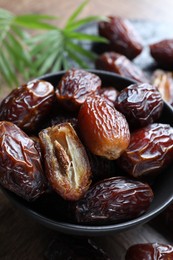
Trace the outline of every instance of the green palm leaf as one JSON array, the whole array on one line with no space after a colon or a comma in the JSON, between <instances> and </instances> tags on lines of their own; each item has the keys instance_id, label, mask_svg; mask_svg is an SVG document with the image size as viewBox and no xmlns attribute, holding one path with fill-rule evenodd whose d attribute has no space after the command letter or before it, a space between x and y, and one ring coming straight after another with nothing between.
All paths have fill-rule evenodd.
<instances>
[{"instance_id":1,"label":"green palm leaf","mask_svg":"<svg viewBox=\"0 0 173 260\"><path fill-rule=\"evenodd\" d=\"M82 45L83 42L106 42L105 38L96 35L92 35L80 32L79 29L81 26L85 26L89 23L106 18L97 16L89 16L78 20L79 15L88 2L88 0L85 0L72 14L69 18L64 29L61 29L51 23L51 21L57 19L57 17L44 14L29 14L16 16L7 10L0 8L0 77L5 80L10 87L18 84L18 76L22 80L28 81L31 78L39 76L48 72L55 72L61 69L66 69L70 68L72 63L77 65L83 68L87 68L87 61L93 61L96 57L96 55L90 51L85 49ZM36 30L33 37L29 32L28 34L28 29Z\"/></svg>"}]
</instances>

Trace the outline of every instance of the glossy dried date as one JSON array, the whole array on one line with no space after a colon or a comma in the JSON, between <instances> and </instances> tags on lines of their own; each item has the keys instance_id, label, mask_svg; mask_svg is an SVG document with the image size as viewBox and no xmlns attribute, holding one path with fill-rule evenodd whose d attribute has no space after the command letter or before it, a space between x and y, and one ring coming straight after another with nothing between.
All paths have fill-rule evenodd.
<instances>
[{"instance_id":1,"label":"glossy dried date","mask_svg":"<svg viewBox=\"0 0 173 260\"><path fill-rule=\"evenodd\" d=\"M2 186L22 197L27 200L32 200L37 198L46 191L45 179L43 175L43 171L40 159L40 155L35 146L34 141L30 138L21 130L14 124L10 122L2 121L0 123L0 182Z\"/></svg>"},{"instance_id":2,"label":"glossy dried date","mask_svg":"<svg viewBox=\"0 0 173 260\"><path fill-rule=\"evenodd\" d=\"M79 111L78 118L78 123L81 136L85 144L92 153L96 155L102 156L108 159L113 160L118 158L128 146L130 138L130 134L128 124L124 116L113 107L108 104L105 99L98 96L91 97L93 98L88 98L81 107Z\"/></svg>"},{"instance_id":3,"label":"glossy dried date","mask_svg":"<svg viewBox=\"0 0 173 260\"><path fill-rule=\"evenodd\" d=\"M152 78L152 84L158 89L161 94L162 98L171 105L173 105L173 74L172 72L168 72L160 70L156 70L153 75Z\"/></svg>"},{"instance_id":4,"label":"glossy dried date","mask_svg":"<svg viewBox=\"0 0 173 260\"><path fill-rule=\"evenodd\" d=\"M164 167L168 166L168 164L172 162L173 154L173 128L167 124L156 123L140 129L136 131L131 134L130 143L126 150L119 159L119 166L129 174L135 177L141 177L146 176L151 177L157 175Z\"/></svg>"},{"instance_id":5,"label":"glossy dried date","mask_svg":"<svg viewBox=\"0 0 173 260\"><path fill-rule=\"evenodd\" d=\"M163 100L160 93L159 92L155 87L147 83L142 83L144 84L134 84L129 86L121 91L117 98L115 103L115 107L123 114L124 114L130 126L134 129L143 126L145 126L154 122L160 117L162 111L163 105Z\"/></svg>"},{"instance_id":6,"label":"glossy dried date","mask_svg":"<svg viewBox=\"0 0 173 260\"><path fill-rule=\"evenodd\" d=\"M98 57L95 63L96 64L96 68L99 69L114 72L121 75L122 76L127 77L139 82L146 82L148 81L141 69L138 67L133 63L126 57L117 53L113 52L108 52L104 53Z\"/></svg>"},{"instance_id":7,"label":"glossy dried date","mask_svg":"<svg viewBox=\"0 0 173 260\"><path fill-rule=\"evenodd\" d=\"M135 218L147 211L153 198L153 194L152 190L149 185L138 181L133 180L120 176L116 177L105 179L97 183L91 187L85 194L83 198L75 203L74 208L75 216L78 223L103 224L116 223Z\"/></svg>"},{"instance_id":8,"label":"glossy dried date","mask_svg":"<svg viewBox=\"0 0 173 260\"><path fill-rule=\"evenodd\" d=\"M56 125L43 130L39 133L39 136L43 150L44 158L45 162L45 166L47 177L53 189L62 197L67 200L78 200L86 191L89 187L90 183L91 171L90 166L86 152L75 131L70 123L61 123L63 124Z\"/></svg>"},{"instance_id":9,"label":"glossy dried date","mask_svg":"<svg viewBox=\"0 0 173 260\"><path fill-rule=\"evenodd\" d=\"M171 245L158 243L148 243L144 244L136 244L131 246L127 251L125 258L125 260L140 260L138 259L147 260L169 260L173 259L173 248Z\"/></svg>"},{"instance_id":10,"label":"glossy dried date","mask_svg":"<svg viewBox=\"0 0 173 260\"><path fill-rule=\"evenodd\" d=\"M97 94L104 98L107 102L109 105L114 107L115 102L117 97L119 93L120 92L113 87L101 87L103 88L99 89Z\"/></svg>"},{"instance_id":11,"label":"glossy dried date","mask_svg":"<svg viewBox=\"0 0 173 260\"><path fill-rule=\"evenodd\" d=\"M172 69L173 65L173 39L166 39L161 41L160 41L150 45L150 52L152 56L158 64L165 68L169 68Z\"/></svg>"},{"instance_id":12,"label":"glossy dried date","mask_svg":"<svg viewBox=\"0 0 173 260\"><path fill-rule=\"evenodd\" d=\"M130 22L126 19L120 18L122 17L113 16L109 16L107 21L103 21L99 22L98 26L99 32L100 35L106 38L110 41L110 50L113 51L120 53L124 55L130 59L134 58L140 54L143 48L142 43L142 41L139 35Z\"/></svg>"},{"instance_id":13,"label":"glossy dried date","mask_svg":"<svg viewBox=\"0 0 173 260\"><path fill-rule=\"evenodd\" d=\"M48 114L52 106L54 99L54 88L49 82L37 80L36 81L32 81L20 87L13 90L2 102L0 106L0 120L3 120L12 122L19 126L22 129L29 132L36 130L39 124Z\"/></svg>"},{"instance_id":14,"label":"glossy dried date","mask_svg":"<svg viewBox=\"0 0 173 260\"><path fill-rule=\"evenodd\" d=\"M63 106L70 111L74 111L79 109L80 107L84 102L88 96L91 96L97 92L101 85L101 79L96 75L92 73L79 69L71 69L66 72L59 83L56 90L56 95L59 103Z\"/></svg>"}]
</instances>

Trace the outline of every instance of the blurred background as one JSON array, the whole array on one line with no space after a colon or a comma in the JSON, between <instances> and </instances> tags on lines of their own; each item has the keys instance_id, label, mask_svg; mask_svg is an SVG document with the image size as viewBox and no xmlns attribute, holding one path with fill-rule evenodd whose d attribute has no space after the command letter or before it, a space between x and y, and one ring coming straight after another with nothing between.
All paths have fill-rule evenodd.
<instances>
[{"instance_id":1,"label":"blurred background","mask_svg":"<svg viewBox=\"0 0 173 260\"><path fill-rule=\"evenodd\" d=\"M168 22L173 24L172 14L173 6L173 1L169 0L133 0L111 0L107 1L97 0L91 0L88 4L82 14L82 16L89 15L108 15L112 14L134 19L151 19L149 20ZM74 0L76 1L68 0L63 1L61 0L44 0L40 1L30 0L22 0L18 1L16 0L10 1L4 0L0 0L0 7L5 8L17 14L26 13L44 13L59 16L58 26L62 26L71 13L82 1L80 0Z\"/></svg>"}]
</instances>

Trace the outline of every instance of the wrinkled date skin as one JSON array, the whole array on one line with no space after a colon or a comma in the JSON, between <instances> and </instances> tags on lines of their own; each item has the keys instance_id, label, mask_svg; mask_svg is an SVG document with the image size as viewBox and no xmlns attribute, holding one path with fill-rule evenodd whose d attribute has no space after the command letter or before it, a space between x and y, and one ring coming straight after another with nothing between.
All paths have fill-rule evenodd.
<instances>
[{"instance_id":1,"label":"wrinkled date skin","mask_svg":"<svg viewBox=\"0 0 173 260\"><path fill-rule=\"evenodd\" d=\"M120 92L115 103L115 107L123 114L124 114L131 128L135 129L136 128L140 127L145 126L154 122L160 117L162 111L163 105L163 100L160 93L159 92L155 87L147 83L142 83L144 84L134 84L129 86Z\"/></svg>"},{"instance_id":2,"label":"wrinkled date skin","mask_svg":"<svg viewBox=\"0 0 173 260\"><path fill-rule=\"evenodd\" d=\"M2 102L0 106L0 120L3 120L12 122L18 126L23 130L29 132L35 131L37 129L38 125L48 114L52 106L54 99L55 95L53 86L49 82L36 80L22 86L13 90Z\"/></svg>"},{"instance_id":3,"label":"wrinkled date skin","mask_svg":"<svg viewBox=\"0 0 173 260\"><path fill-rule=\"evenodd\" d=\"M156 70L153 75L152 78L152 84L158 89L161 94L162 98L171 105L173 106L173 73L171 72L166 72L162 70Z\"/></svg>"},{"instance_id":4,"label":"wrinkled date skin","mask_svg":"<svg viewBox=\"0 0 173 260\"><path fill-rule=\"evenodd\" d=\"M127 77L139 82L146 82L148 81L141 69L139 68L134 64L126 57L117 53L113 52L106 52L99 56L96 61L96 68L99 69L114 72L121 75L122 76Z\"/></svg>"},{"instance_id":5,"label":"wrinkled date skin","mask_svg":"<svg viewBox=\"0 0 173 260\"><path fill-rule=\"evenodd\" d=\"M161 41L160 41L156 43L150 45L150 52L152 56L158 64L162 66L163 67L168 69L168 68L172 69L173 65L173 40L171 39L166 39Z\"/></svg>"},{"instance_id":6,"label":"wrinkled date skin","mask_svg":"<svg viewBox=\"0 0 173 260\"><path fill-rule=\"evenodd\" d=\"M171 245L167 245L159 243L147 243L145 244L136 244L131 246L127 251L125 258L125 260L140 260L138 259L147 260L169 260L173 259L173 248Z\"/></svg>"},{"instance_id":7,"label":"wrinkled date skin","mask_svg":"<svg viewBox=\"0 0 173 260\"><path fill-rule=\"evenodd\" d=\"M144 176L151 177L156 175L164 168L170 163L172 162L173 154L173 128L167 124L156 123L140 129L136 131L131 134L130 143L126 150L118 160L119 166L129 174L134 177L142 177Z\"/></svg>"},{"instance_id":8,"label":"wrinkled date skin","mask_svg":"<svg viewBox=\"0 0 173 260\"><path fill-rule=\"evenodd\" d=\"M39 153L35 147L34 141L30 138L21 130L17 126L10 122L2 121L0 123L0 182L2 186L15 193L25 199L29 201L37 198L44 193L46 189L45 180L41 163Z\"/></svg>"},{"instance_id":9,"label":"wrinkled date skin","mask_svg":"<svg viewBox=\"0 0 173 260\"><path fill-rule=\"evenodd\" d=\"M103 224L118 223L127 220L132 219L146 212L150 205L153 199L153 193L149 185L138 181L133 180L120 176L116 177L105 179L97 183L91 187L86 193L82 199L76 202L74 208L76 219L78 223Z\"/></svg>"},{"instance_id":10,"label":"wrinkled date skin","mask_svg":"<svg viewBox=\"0 0 173 260\"><path fill-rule=\"evenodd\" d=\"M123 152L127 147L129 143L130 139L130 134L128 124L124 116L113 107L106 102L104 98L97 96L87 99L81 107L79 111L78 118L78 123L81 137L84 143L93 154L101 156L111 160L117 159Z\"/></svg>"},{"instance_id":11,"label":"wrinkled date skin","mask_svg":"<svg viewBox=\"0 0 173 260\"><path fill-rule=\"evenodd\" d=\"M120 17L114 16L110 16L108 17L109 21L103 21L99 22L98 26L99 32L100 35L106 38L110 41L110 51L114 51L124 55L131 60L132 59L133 59L140 54L143 48L142 43L142 41L139 35L132 25L129 21Z\"/></svg>"},{"instance_id":12,"label":"wrinkled date skin","mask_svg":"<svg viewBox=\"0 0 173 260\"><path fill-rule=\"evenodd\" d=\"M48 260L52 259L53 260L82 260L111 260L104 251L104 250L96 245L93 240L80 237L80 238L69 236L65 236L61 235L61 237L58 237L52 241L52 242L49 246L45 254L46 259Z\"/></svg>"},{"instance_id":13,"label":"wrinkled date skin","mask_svg":"<svg viewBox=\"0 0 173 260\"><path fill-rule=\"evenodd\" d=\"M56 95L59 103L67 109L67 110L72 111L78 110L80 107L84 102L88 96L91 96L97 92L101 85L101 79L96 75L92 73L79 69L72 69L67 71L60 81L56 90Z\"/></svg>"},{"instance_id":14,"label":"wrinkled date skin","mask_svg":"<svg viewBox=\"0 0 173 260\"><path fill-rule=\"evenodd\" d=\"M113 87L103 87L100 89L99 90L97 94L104 98L105 98L106 101L109 105L114 107L115 102L117 97L119 93L120 92Z\"/></svg>"},{"instance_id":15,"label":"wrinkled date skin","mask_svg":"<svg viewBox=\"0 0 173 260\"><path fill-rule=\"evenodd\" d=\"M56 125L43 130L39 134L41 144L43 151L45 163L45 166L47 177L53 189L62 197L67 200L77 200L83 196L83 195L89 187L90 183L91 171L89 161L84 147L80 141L75 131L70 123L61 123L63 124Z\"/></svg>"}]
</instances>

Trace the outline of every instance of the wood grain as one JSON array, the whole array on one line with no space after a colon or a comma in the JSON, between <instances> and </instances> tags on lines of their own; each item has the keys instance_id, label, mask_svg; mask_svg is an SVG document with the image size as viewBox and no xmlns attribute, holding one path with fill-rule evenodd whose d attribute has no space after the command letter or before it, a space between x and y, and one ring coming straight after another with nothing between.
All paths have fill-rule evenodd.
<instances>
[{"instance_id":1,"label":"wood grain","mask_svg":"<svg viewBox=\"0 0 173 260\"><path fill-rule=\"evenodd\" d=\"M62 235L39 224L34 220L30 218L10 203L3 193L0 192L0 255L0 259L9 260L42 260L49 245L57 237ZM117 260L123 260L126 252L127 248L133 244L137 243L156 242L166 243L170 243L165 237L148 225L147 224L131 230L112 235L93 238L97 244L101 246L109 255L112 259Z\"/></svg>"},{"instance_id":2,"label":"wood grain","mask_svg":"<svg viewBox=\"0 0 173 260\"><path fill-rule=\"evenodd\" d=\"M107 1L97 0L93 0L88 3L83 12L81 16L90 15L118 15L129 18L138 19L143 19L166 22L173 23L172 15L173 5L173 1L168 0L164 0L164 5L162 0L141 0L143 1L135 0L111 0ZM62 26L65 22L74 9L83 1L80 0L74 0L76 1L68 0L64 1L58 0L44 0L40 1L30 0L20 0L20 2L16 0L10 1L4 0L0 0L0 7L5 8L17 14L26 13L44 13L53 15L57 15L59 18L58 25Z\"/></svg>"}]
</instances>

